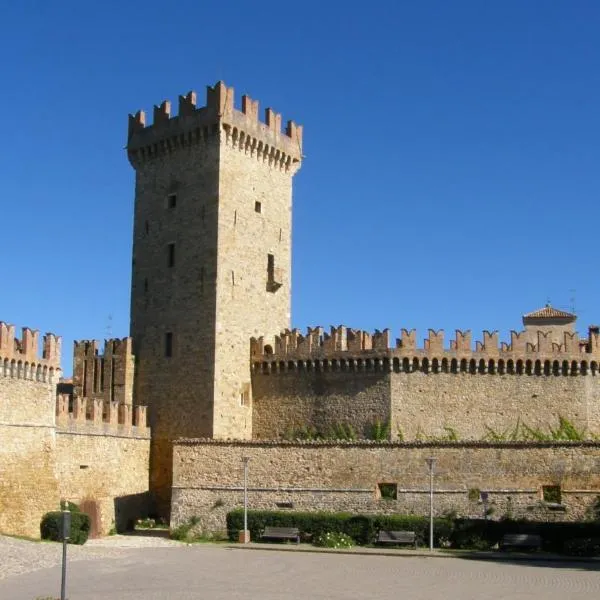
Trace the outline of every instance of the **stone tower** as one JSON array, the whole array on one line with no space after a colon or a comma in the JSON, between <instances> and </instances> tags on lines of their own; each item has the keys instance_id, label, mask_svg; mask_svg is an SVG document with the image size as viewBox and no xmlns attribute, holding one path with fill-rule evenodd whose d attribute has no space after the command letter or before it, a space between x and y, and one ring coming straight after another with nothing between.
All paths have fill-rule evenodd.
<instances>
[{"instance_id":1,"label":"stone tower","mask_svg":"<svg viewBox=\"0 0 600 600\"><path fill-rule=\"evenodd\" d=\"M131 309L131 330L136 358L136 402L147 404L153 433L150 482L162 512L167 508L171 484L172 440L181 437L251 438L251 415L250 338L265 333L273 335L290 326L291 227L292 179L302 160L302 128L289 120L283 133L280 114L267 107L264 124L258 120L258 102L243 95L241 111L234 108L234 90L221 82L207 88L206 107L197 107L195 92L179 97L178 116L171 116L170 101L154 107L153 125L147 125L143 111L129 117L127 155L136 172Z\"/></svg>"}]
</instances>

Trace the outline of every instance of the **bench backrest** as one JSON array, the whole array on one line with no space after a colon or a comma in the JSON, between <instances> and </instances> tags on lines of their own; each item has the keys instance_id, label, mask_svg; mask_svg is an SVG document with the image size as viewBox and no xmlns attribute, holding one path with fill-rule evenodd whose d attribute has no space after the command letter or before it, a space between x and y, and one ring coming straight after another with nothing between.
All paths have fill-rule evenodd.
<instances>
[{"instance_id":1,"label":"bench backrest","mask_svg":"<svg viewBox=\"0 0 600 600\"><path fill-rule=\"evenodd\" d=\"M410 543L414 542L416 536L415 532L403 531L392 531L380 530L378 534L378 541L395 541L403 543Z\"/></svg>"},{"instance_id":2,"label":"bench backrest","mask_svg":"<svg viewBox=\"0 0 600 600\"><path fill-rule=\"evenodd\" d=\"M541 536L536 534L505 534L502 541L506 544L511 544L515 545L520 544L541 544Z\"/></svg>"},{"instance_id":3,"label":"bench backrest","mask_svg":"<svg viewBox=\"0 0 600 600\"><path fill-rule=\"evenodd\" d=\"M292 527L265 527L263 535L267 536L272 535L278 535L299 536L299 529Z\"/></svg>"}]
</instances>

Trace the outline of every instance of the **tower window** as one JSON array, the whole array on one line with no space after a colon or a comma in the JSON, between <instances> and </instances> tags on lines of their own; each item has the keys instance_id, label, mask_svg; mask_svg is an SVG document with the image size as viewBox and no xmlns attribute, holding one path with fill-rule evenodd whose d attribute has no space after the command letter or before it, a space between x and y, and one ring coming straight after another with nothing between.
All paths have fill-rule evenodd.
<instances>
[{"instance_id":1,"label":"tower window","mask_svg":"<svg viewBox=\"0 0 600 600\"><path fill-rule=\"evenodd\" d=\"M262 212L262 203L259 201L255 201L255 212L260 213Z\"/></svg>"},{"instance_id":2,"label":"tower window","mask_svg":"<svg viewBox=\"0 0 600 600\"><path fill-rule=\"evenodd\" d=\"M149 233L149 223L146 219L145 223L145 227L144 225L145 230L145 234L148 235Z\"/></svg>"},{"instance_id":3,"label":"tower window","mask_svg":"<svg viewBox=\"0 0 600 600\"><path fill-rule=\"evenodd\" d=\"M177 201L177 195L175 194L169 194L167 198L167 206L169 209L173 209L176 207Z\"/></svg>"},{"instance_id":4,"label":"tower window","mask_svg":"<svg viewBox=\"0 0 600 600\"><path fill-rule=\"evenodd\" d=\"M268 254L267 269L267 291L272 292L276 292L282 285L282 274L281 269L277 269L275 266L275 258L273 254Z\"/></svg>"},{"instance_id":5,"label":"tower window","mask_svg":"<svg viewBox=\"0 0 600 600\"><path fill-rule=\"evenodd\" d=\"M165 335L165 357L169 358L173 356L173 333L168 331Z\"/></svg>"},{"instance_id":6,"label":"tower window","mask_svg":"<svg viewBox=\"0 0 600 600\"><path fill-rule=\"evenodd\" d=\"M146 277L144 280L144 292L147 293L148 291L148 280Z\"/></svg>"},{"instance_id":7,"label":"tower window","mask_svg":"<svg viewBox=\"0 0 600 600\"><path fill-rule=\"evenodd\" d=\"M168 267L174 267L175 263L175 245L174 243L170 243L169 245L168 243L168 252L167 261Z\"/></svg>"}]
</instances>

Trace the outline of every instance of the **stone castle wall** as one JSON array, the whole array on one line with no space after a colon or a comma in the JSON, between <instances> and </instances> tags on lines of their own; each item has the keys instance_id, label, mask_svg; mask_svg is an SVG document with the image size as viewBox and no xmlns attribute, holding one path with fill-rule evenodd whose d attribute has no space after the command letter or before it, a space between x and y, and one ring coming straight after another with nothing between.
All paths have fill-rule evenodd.
<instances>
[{"instance_id":1,"label":"stone castle wall","mask_svg":"<svg viewBox=\"0 0 600 600\"><path fill-rule=\"evenodd\" d=\"M114 522L131 518L134 504L141 505L140 497L148 490L149 446L150 431L146 426L145 407L118 402L104 402L102 398L74 398L56 393L60 372L60 338L46 334L43 356L38 358L36 344L27 342L34 338L28 329L20 340L14 337L14 327L0 324L0 532L38 538L40 522L44 513L58 509L62 498L77 502L86 500L96 513L97 534L107 534Z\"/></svg>"},{"instance_id":2,"label":"stone castle wall","mask_svg":"<svg viewBox=\"0 0 600 600\"><path fill-rule=\"evenodd\" d=\"M59 497L58 484L54 474L55 442L54 412L55 408L55 390L60 374L60 338L49 333L44 336L42 355L38 352L39 332L23 327L21 338L16 338L14 326L0 322L0 531L24 536L39 537L39 523L42 515L56 506Z\"/></svg>"},{"instance_id":3,"label":"stone castle wall","mask_svg":"<svg viewBox=\"0 0 600 600\"><path fill-rule=\"evenodd\" d=\"M538 345L524 342L524 333L511 332L511 344L498 344L497 334L484 332L484 339L472 349L470 333L458 332L449 349L443 347L443 333L431 331L422 349L416 347L416 333L404 330L396 348L389 348L389 331L368 333L339 327L326 334L319 328L311 328L305 336L290 330L275 338L272 346L263 338L252 340L254 437L258 439L278 439L288 430L311 426L325 432L333 424L350 423L359 434L368 432L376 420L390 423L390 437L408 440L438 438L450 435L463 439L483 439L491 433L508 434L519 425L548 432L557 428L561 416L587 435L600 433L600 358L597 334L592 332L587 340L580 340L576 334L564 333L563 344L544 345L545 333L537 332Z\"/></svg>"},{"instance_id":4,"label":"stone castle wall","mask_svg":"<svg viewBox=\"0 0 600 600\"><path fill-rule=\"evenodd\" d=\"M150 438L148 430L134 428L126 434L118 430L110 433L104 429L96 433L89 430L84 434L73 428L66 428L57 430L56 439L56 458L54 467L60 496L81 505L87 506L94 505L98 518L96 524L99 535L107 535L112 528L118 525L120 530L136 517L143 516L143 511L148 510L149 502L147 495L149 487L149 460Z\"/></svg>"},{"instance_id":5,"label":"stone castle wall","mask_svg":"<svg viewBox=\"0 0 600 600\"><path fill-rule=\"evenodd\" d=\"M370 427L377 421L386 422L390 420L392 403L391 396L390 375L382 372L355 372L301 373L294 371L285 371L280 373L265 375L260 373L253 375L253 430L255 439L278 439L291 436L308 426L324 433L330 431L342 423L351 425L360 437L368 437Z\"/></svg>"},{"instance_id":6,"label":"stone castle wall","mask_svg":"<svg viewBox=\"0 0 600 600\"><path fill-rule=\"evenodd\" d=\"M38 382L4 375L0 366L0 532L39 538L39 523L44 513L57 507L60 496L54 470L55 462L55 443L54 410L55 397L54 386L47 382Z\"/></svg>"},{"instance_id":7,"label":"stone castle wall","mask_svg":"<svg viewBox=\"0 0 600 600\"><path fill-rule=\"evenodd\" d=\"M429 514L429 475L426 458L435 456L434 505L437 516L452 510L463 516L481 517L484 509L472 492L489 492L488 506L494 509L494 518L508 516L552 520L575 520L585 518L588 510L600 493L600 442L527 444L503 443L446 443L426 444L347 442L306 442L302 443L234 442L207 440L181 440L174 445L174 478L171 522L174 526L186 522L191 516L200 516L204 530L225 530L225 513L243 505L243 474L242 457L249 457L249 508L276 510L282 506L301 511L347 511L357 513ZM562 502L560 507L543 503L542 486L561 486ZM382 499L378 486L381 482L397 485L397 499Z\"/></svg>"}]
</instances>

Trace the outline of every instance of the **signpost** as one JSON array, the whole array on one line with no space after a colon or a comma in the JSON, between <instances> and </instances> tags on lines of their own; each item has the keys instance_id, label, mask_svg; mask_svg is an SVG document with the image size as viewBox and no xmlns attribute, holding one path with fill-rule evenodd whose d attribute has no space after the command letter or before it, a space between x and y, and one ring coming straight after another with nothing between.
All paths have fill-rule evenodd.
<instances>
[{"instance_id":1,"label":"signpost","mask_svg":"<svg viewBox=\"0 0 600 600\"><path fill-rule=\"evenodd\" d=\"M67 549L67 541L70 537L71 523L71 512L68 510L62 510L62 539L63 543L62 554L62 566L61 589L61 600L65 600L66 586L66 571Z\"/></svg>"}]
</instances>

